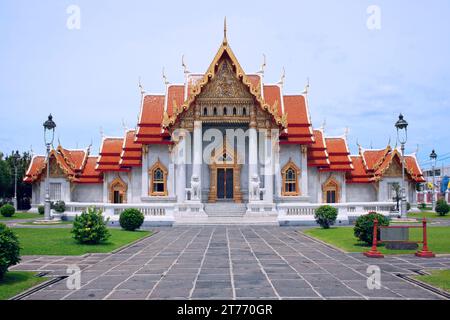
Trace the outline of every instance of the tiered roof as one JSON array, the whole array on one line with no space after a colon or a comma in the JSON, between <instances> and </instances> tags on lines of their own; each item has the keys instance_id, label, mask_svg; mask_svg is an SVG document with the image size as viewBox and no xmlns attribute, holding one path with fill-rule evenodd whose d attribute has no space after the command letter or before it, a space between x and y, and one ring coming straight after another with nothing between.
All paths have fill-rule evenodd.
<instances>
[{"instance_id":1,"label":"tiered roof","mask_svg":"<svg viewBox=\"0 0 450 320\"><path fill-rule=\"evenodd\" d=\"M89 156L89 147L85 150L75 150L65 149L59 145L57 148L51 151L49 156L52 162L53 160L72 183L100 183L104 180L101 172L95 170L97 156ZM40 179L47 166L47 160L45 156L34 156L32 159L23 181L31 183Z\"/></svg>"},{"instance_id":2,"label":"tiered roof","mask_svg":"<svg viewBox=\"0 0 450 320\"><path fill-rule=\"evenodd\" d=\"M308 166L314 167L329 168L330 162L326 144L323 131L319 129L320 130L314 130L314 142L308 149Z\"/></svg>"},{"instance_id":3,"label":"tiered roof","mask_svg":"<svg viewBox=\"0 0 450 320\"><path fill-rule=\"evenodd\" d=\"M127 171L127 168L122 168L120 165L122 149L124 142L124 138L118 137L107 137L103 139L101 147L100 154L97 163L96 170L103 171Z\"/></svg>"},{"instance_id":4,"label":"tiered roof","mask_svg":"<svg viewBox=\"0 0 450 320\"><path fill-rule=\"evenodd\" d=\"M354 168L351 172L347 173L347 183L367 183L379 181L383 177L385 173L391 166L394 163L401 167L401 153L396 149L392 149L389 145L383 149L362 149L360 146L359 155L352 156ZM423 175L416 158L414 154L412 155L405 155L405 172L410 180L417 182L425 182Z\"/></svg>"},{"instance_id":5,"label":"tiered roof","mask_svg":"<svg viewBox=\"0 0 450 320\"><path fill-rule=\"evenodd\" d=\"M379 180L393 161L399 161L398 152L389 147L377 150L360 150L359 155L350 155L345 137L326 137L323 130L313 130L308 106L307 91L302 94L284 95L282 82L271 84L263 83L262 73L246 74L229 46L225 33L223 42L206 72L202 74L186 73L185 84L167 84L165 93L157 94L149 94L142 91L140 112L136 130L127 130L124 137L109 137L103 139L99 156L90 156L86 151L65 149L60 146L50 155L73 182L84 183L102 182L102 172L113 171L128 171L132 167L141 166L143 145L171 144L170 133L172 127L192 105L197 97L217 72L216 68L221 59L227 59L231 61L236 78L244 84L260 108L265 111L280 130L280 144L307 145L308 166L317 168L322 171L341 171L346 172L348 183L367 183ZM46 165L46 157L37 156L32 159L24 181L32 182L38 179ZM408 155L405 159L408 176L415 181L420 182L424 181L422 173L414 155Z\"/></svg>"},{"instance_id":6,"label":"tiered roof","mask_svg":"<svg viewBox=\"0 0 450 320\"><path fill-rule=\"evenodd\" d=\"M353 170L352 161L350 157L350 152L347 145L346 139L343 137L326 137L325 141L328 153L330 163L329 167L325 168L320 168L320 170L325 171L349 171Z\"/></svg>"},{"instance_id":7,"label":"tiered roof","mask_svg":"<svg viewBox=\"0 0 450 320\"><path fill-rule=\"evenodd\" d=\"M132 167L141 165L142 155L142 144L135 142L135 136L136 130L127 130L125 135L125 139L123 139L122 152L121 150L119 165L122 167Z\"/></svg>"}]
</instances>

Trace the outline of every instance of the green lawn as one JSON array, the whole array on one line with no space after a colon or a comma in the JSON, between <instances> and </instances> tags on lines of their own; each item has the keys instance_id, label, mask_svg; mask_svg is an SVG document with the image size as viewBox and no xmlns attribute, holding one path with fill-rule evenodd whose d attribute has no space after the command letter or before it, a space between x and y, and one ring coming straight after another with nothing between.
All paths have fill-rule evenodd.
<instances>
[{"instance_id":1,"label":"green lawn","mask_svg":"<svg viewBox=\"0 0 450 320\"><path fill-rule=\"evenodd\" d=\"M54 223L48 224L40 223L42 224L31 222L23 222L17 223L20 225L31 225L35 226L38 225L43 226L68 225L72 225L73 223L73 221L59 221L58 223Z\"/></svg>"},{"instance_id":2,"label":"green lawn","mask_svg":"<svg viewBox=\"0 0 450 320\"><path fill-rule=\"evenodd\" d=\"M450 214L448 214L444 216L439 216L436 212L430 211L422 211L420 212L408 213L408 218L412 218L421 219L424 217L428 219L450 219Z\"/></svg>"},{"instance_id":3,"label":"green lawn","mask_svg":"<svg viewBox=\"0 0 450 320\"><path fill-rule=\"evenodd\" d=\"M10 298L22 292L47 280L47 278L43 277L35 277L36 273L34 272L14 271L10 271L5 274L3 279L0 282L0 300L5 300Z\"/></svg>"},{"instance_id":4,"label":"green lawn","mask_svg":"<svg viewBox=\"0 0 450 320\"><path fill-rule=\"evenodd\" d=\"M38 213L21 212L17 212L11 217L5 217L1 215L0 216L0 222L3 221L13 220L24 219L32 219L43 218L43 215L37 214Z\"/></svg>"},{"instance_id":5,"label":"green lawn","mask_svg":"<svg viewBox=\"0 0 450 320\"><path fill-rule=\"evenodd\" d=\"M21 255L81 255L87 253L107 253L150 234L148 231L126 231L119 229L110 229L111 235L107 242L95 245L85 244L78 244L73 238L69 228L13 228L18 237L22 248Z\"/></svg>"},{"instance_id":6,"label":"green lawn","mask_svg":"<svg viewBox=\"0 0 450 320\"><path fill-rule=\"evenodd\" d=\"M416 276L415 278L420 281L427 283L431 285L442 289L448 292L450 292L450 270L432 270L434 271L430 271L431 275Z\"/></svg>"},{"instance_id":7,"label":"green lawn","mask_svg":"<svg viewBox=\"0 0 450 320\"><path fill-rule=\"evenodd\" d=\"M317 228L309 229L304 231L306 234L319 239L332 245L340 248L348 252L361 252L368 251L371 247L357 240L357 239L353 234L353 227L336 227L328 229ZM450 227L428 227L427 229L429 249L436 253L450 253ZM391 254L414 253L416 250L387 250L382 243L378 248L384 254ZM422 240L422 229L410 229L410 240ZM421 248L421 244L419 244L419 248Z\"/></svg>"}]
</instances>

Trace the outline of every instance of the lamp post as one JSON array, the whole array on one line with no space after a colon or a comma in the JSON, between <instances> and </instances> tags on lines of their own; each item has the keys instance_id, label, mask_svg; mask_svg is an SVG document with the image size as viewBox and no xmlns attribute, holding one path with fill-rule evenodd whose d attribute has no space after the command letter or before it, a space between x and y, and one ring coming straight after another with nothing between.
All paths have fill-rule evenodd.
<instances>
[{"instance_id":1,"label":"lamp post","mask_svg":"<svg viewBox=\"0 0 450 320\"><path fill-rule=\"evenodd\" d=\"M405 188L404 159L404 155L405 145L407 141L407 130L408 124L401 113L398 120L395 124L397 131L397 140L401 143L402 169L402 174L401 197L401 201L400 212L401 218L407 218L407 213L406 192Z\"/></svg>"},{"instance_id":2,"label":"lamp post","mask_svg":"<svg viewBox=\"0 0 450 320\"><path fill-rule=\"evenodd\" d=\"M13 204L16 211L18 210L17 195L17 164L18 160L20 157L19 153L16 149L16 152L12 154L14 168L15 170L15 178L14 183L15 181L14 188L14 195Z\"/></svg>"},{"instance_id":3,"label":"lamp post","mask_svg":"<svg viewBox=\"0 0 450 320\"><path fill-rule=\"evenodd\" d=\"M44 214L45 220L51 220L51 216L50 212L51 208L50 196L49 185L49 177L50 157L49 159L50 153L50 148L53 142L54 138L54 133L56 125L52 118L51 113L46 120L43 125L44 129L44 140L46 145L47 155L47 170L45 182L45 200L44 209L45 207Z\"/></svg>"},{"instance_id":4,"label":"lamp post","mask_svg":"<svg viewBox=\"0 0 450 320\"><path fill-rule=\"evenodd\" d=\"M430 155L430 159L432 163L432 210L435 211L436 202L435 199L435 168L437 156L434 149L433 149Z\"/></svg>"}]
</instances>

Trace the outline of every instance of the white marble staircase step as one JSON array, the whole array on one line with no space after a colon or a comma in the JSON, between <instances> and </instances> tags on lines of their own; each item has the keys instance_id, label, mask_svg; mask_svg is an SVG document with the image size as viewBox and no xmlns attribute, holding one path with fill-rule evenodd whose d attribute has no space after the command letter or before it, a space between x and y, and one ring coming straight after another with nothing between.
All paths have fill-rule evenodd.
<instances>
[{"instance_id":1,"label":"white marble staircase step","mask_svg":"<svg viewBox=\"0 0 450 320\"><path fill-rule=\"evenodd\" d=\"M218 203L211 203L205 204L204 209L208 216L213 217L240 217L244 215L246 211L246 204L241 204L229 202L220 202Z\"/></svg>"}]
</instances>

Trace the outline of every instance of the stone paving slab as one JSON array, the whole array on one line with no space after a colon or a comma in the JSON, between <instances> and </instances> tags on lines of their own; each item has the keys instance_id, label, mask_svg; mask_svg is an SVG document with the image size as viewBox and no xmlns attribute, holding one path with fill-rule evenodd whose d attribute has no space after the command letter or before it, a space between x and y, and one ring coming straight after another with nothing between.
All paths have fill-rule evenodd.
<instances>
[{"instance_id":1,"label":"stone paving slab","mask_svg":"<svg viewBox=\"0 0 450 320\"><path fill-rule=\"evenodd\" d=\"M418 258L411 255L391 256L381 259L371 259L357 253L343 253L299 233L297 228L269 226L178 226L171 228L160 228L158 233L114 254L93 254L75 257L37 256L23 257L24 262L10 269L48 271L53 276L64 276L68 265L75 264L81 266L81 289L69 290L64 279L26 297L31 300L42 299L244 299L399 299L443 299L443 297L397 277L396 273L413 274L412 270L450 268L450 257L438 257L431 260ZM372 290L367 287L368 265L379 265L381 272L381 288Z\"/></svg>"}]
</instances>

